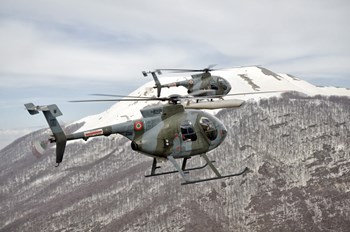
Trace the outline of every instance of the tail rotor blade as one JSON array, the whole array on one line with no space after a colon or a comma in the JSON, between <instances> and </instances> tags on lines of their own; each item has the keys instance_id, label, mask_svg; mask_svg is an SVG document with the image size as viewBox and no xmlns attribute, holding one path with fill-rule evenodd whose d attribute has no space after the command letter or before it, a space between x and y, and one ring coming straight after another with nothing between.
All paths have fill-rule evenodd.
<instances>
[{"instance_id":1,"label":"tail rotor blade","mask_svg":"<svg viewBox=\"0 0 350 232\"><path fill-rule=\"evenodd\" d=\"M50 143L47 139L46 141L35 141L32 145L32 154L38 159L40 158L47 153L47 148L48 150L49 144Z\"/></svg>"}]
</instances>

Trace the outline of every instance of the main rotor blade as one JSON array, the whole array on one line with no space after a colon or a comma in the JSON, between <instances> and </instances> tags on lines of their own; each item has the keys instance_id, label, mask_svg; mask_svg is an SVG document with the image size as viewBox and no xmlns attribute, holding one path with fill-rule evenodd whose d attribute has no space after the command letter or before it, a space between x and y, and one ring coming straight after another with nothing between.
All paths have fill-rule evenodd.
<instances>
[{"instance_id":1,"label":"main rotor blade","mask_svg":"<svg viewBox=\"0 0 350 232\"><path fill-rule=\"evenodd\" d=\"M179 97L179 100L182 99L202 100L213 99L221 98L229 96L249 95L261 94L268 93L274 93L281 92L281 93L289 91L290 90L287 90L283 91L271 91L253 92L248 92L238 93L223 95L216 95L198 96L196 95L194 96L191 94L184 96Z\"/></svg>"},{"instance_id":2,"label":"main rotor blade","mask_svg":"<svg viewBox=\"0 0 350 232\"><path fill-rule=\"evenodd\" d=\"M201 72L204 70L200 69L158 69L156 70L166 71L174 73L179 73L194 72Z\"/></svg>"},{"instance_id":3,"label":"main rotor blade","mask_svg":"<svg viewBox=\"0 0 350 232\"><path fill-rule=\"evenodd\" d=\"M228 68L220 68L212 69L218 64L212 64L207 67L208 68L198 69L155 69L157 70L166 71L174 73L178 73L195 72L205 72L218 71L216 70L223 71L230 71L234 68L254 67L261 67L261 65L252 65L236 66Z\"/></svg>"},{"instance_id":4,"label":"main rotor blade","mask_svg":"<svg viewBox=\"0 0 350 232\"><path fill-rule=\"evenodd\" d=\"M128 101L166 101L171 99L169 98L157 98L139 99L132 98L130 99L124 98L122 99L95 99L89 100L73 100L68 102L78 103L77 102L83 103L81 102L111 102Z\"/></svg>"},{"instance_id":5,"label":"main rotor blade","mask_svg":"<svg viewBox=\"0 0 350 232\"><path fill-rule=\"evenodd\" d=\"M116 97L129 98L144 99L149 99L150 97L134 96L126 95L122 95L106 94L89 94L93 96L97 96L112 97Z\"/></svg>"},{"instance_id":6,"label":"main rotor blade","mask_svg":"<svg viewBox=\"0 0 350 232\"><path fill-rule=\"evenodd\" d=\"M205 68L210 70L214 67L218 65L217 64L211 64L207 66L209 67Z\"/></svg>"},{"instance_id":7,"label":"main rotor blade","mask_svg":"<svg viewBox=\"0 0 350 232\"><path fill-rule=\"evenodd\" d=\"M194 72L208 72L213 71L218 69L211 69L217 65L218 64L211 64L207 67L202 69L156 69L158 70L171 72L175 73L179 73Z\"/></svg>"},{"instance_id":8,"label":"main rotor blade","mask_svg":"<svg viewBox=\"0 0 350 232\"><path fill-rule=\"evenodd\" d=\"M236 108L241 106L244 102L243 100L235 99L230 99L232 100L227 100L208 102L204 102L194 103L184 104L184 107L188 109L217 109L232 108Z\"/></svg>"},{"instance_id":9,"label":"main rotor blade","mask_svg":"<svg viewBox=\"0 0 350 232\"><path fill-rule=\"evenodd\" d=\"M274 91L269 91L253 92L248 92L238 93L223 95L224 96L231 96L246 95L264 94L267 93L276 93L280 92L281 93L291 91L289 90L278 90Z\"/></svg>"},{"instance_id":10,"label":"main rotor blade","mask_svg":"<svg viewBox=\"0 0 350 232\"><path fill-rule=\"evenodd\" d=\"M223 95L225 96L229 96L244 95L251 95L256 94L271 93L284 92L291 91L289 90L277 90L275 91L269 91L253 92L248 92L238 93Z\"/></svg>"},{"instance_id":11,"label":"main rotor blade","mask_svg":"<svg viewBox=\"0 0 350 232\"><path fill-rule=\"evenodd\" d=\"M94 94L92 95L101 96L119 97L123 97L125 98L115 99L93 99L73 100L68 102L108 102L129 101L173 101L177 99L179 100L184 99L200 100L207 99L222 98L228 96L250 95L262 94L269 93L276 93L280 92L280 93L289 91L291 90L285 90L283 91L273 91L251 92L246 92L238 93L223 95L200 96L187 95L183 96L164 97L158 98L160 97L152 97L126 96L120 95L98 94ZM203 93L206 92L205 90ZM202 92L197 92L200 93Z\"/></svg>"},{"instance_id":12,"label":"main rotor blade","mask_svg":"<svg viewBox=\"0 0 350 232\"><path fill-rule=\"evenodd\" d=\"M202 96L194 97L194 99L207 99L216 98L220 98L228 96L232 96L247 95L263 94L268 93L276 93L280 92L281 93L291 91L289 90L283 90L279 91L269 91L253 92L248 92L236 93L224 95L216 95L206 96Z\"/></svg>"}]
</instances>

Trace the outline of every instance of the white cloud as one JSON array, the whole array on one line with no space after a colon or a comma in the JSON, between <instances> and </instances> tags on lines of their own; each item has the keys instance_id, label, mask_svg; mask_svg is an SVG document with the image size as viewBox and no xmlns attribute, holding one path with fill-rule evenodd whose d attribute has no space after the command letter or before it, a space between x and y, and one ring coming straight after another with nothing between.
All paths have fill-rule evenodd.
<instances>
[{"instance_id":1,"label":"white cloud","mask_svg":"<svg viewBox=\"0 0 350 232\"><path fill-rule=\"evenodd\" d=\"M33 131L33 129L8 129L4 130L0 129L0 150L2 149L17 139Z\"/></svg>"},{"instance_id":2,"label":"white cloud","mask_svg":"<svg viewBox=\"0 0 350 232\"><path fill-rule=\"evenodd\" d=\"M123 1L106 0L100 1L87 0L81 1L55 0L51 1L39 0L28 1L18 0L2 1L0 11L0 99L4 105L0 109L0 115L12 115L14 119L23 113L19 111L9 112L9 108L22 108L23 104L32 101L37 104L62 103L73 97L82 98L88 93L104 92L118 94L120 89L135 88L148 80L141 75L141 71L159 68L201 68L211 64L219 64L218 67L227 67L260 64L276 72L293 74L308 80L319 78L330 79L340 78L345 87L350 87L349 65L350 61L350 32L347 25L350 20L350 2L344 0L296 1L256 0L238 1L234 0L212 1L187 0L173 1L152 0L146 1L139 0ZM79 113L69 109L67 114ZM11 122L6 118L0 121ZM16 120L15 124L26 119ZM107 85L109 91L103 91ZM5 125L10 128L17 126Z\"/></svg>"},{"instance_id":3,"label":"white cloud","mask_svg":"<svg viewBox=\"0 0 350 232\"><path fill-rule=\"evenodd\" d=\"M139 67L155 66L156 64L163 63L165 59L172 59L174 63L186 58L188 55L181 49L173 47L167 48L160 44L154 44L136 51L132 47L127 51L123 49L119 51L115 47L105 48L95 48L92 41L92 48L85 44L80 44L80 42L84 42L84 38L70 38L63 41L57 41L57 37L60 38L65 36L60 34L54 38L45 37L45 32L41 30L31 23L14 21L7 21L0 24L0 29L4 35L0 40L0 50L3 54L0 58L0 70L3 74L11 76L16 75L19 79L2 81L1 86L37 84L57 83L77 79L85 79L112 80L117 78L132 79L139 79L141 75L141 70L135 70L135 67ZM57 30L56 34L61 33Z\"/></svg>"},{"instance_id":4,"label":"white cloud","mask_svg":"<svg viewBox=\"0 0 350 232\"><path fill-rule=\"evenodd\" d=\"M163 65L172 67L206 65L204 62L227 59L224 63L234 65L241 65L258 63L263 65L277 62L283 60L296 59L292 65L284 65L286 72L302 72L307 64L302 61L298 62L296 58L308 56L332 56L332 60L339 63L337 67L341 73L347 73L347 67L344 63L349 61L350 48L348 44L350 33L347 28L349 5L346 1L320 1L316 2L294 1L191 1L169 2L155 0L151 1L130 1L126 2L114 1L33 1L29 4L25 4L21 1L13 1L2 4L3 12L11 12L1 24L2 37L0 43L0 50L4 55L0 56L2 73L15 73L53 76L70 78L110 80L114 78L136 79L140 77L141 68L155 68ZM325 67L312 66L314 72L319 73L323 72ZM332 74L332 67L326 71ZM40 76L38 81L45 81Z\"/></svg>"}]
</instances>

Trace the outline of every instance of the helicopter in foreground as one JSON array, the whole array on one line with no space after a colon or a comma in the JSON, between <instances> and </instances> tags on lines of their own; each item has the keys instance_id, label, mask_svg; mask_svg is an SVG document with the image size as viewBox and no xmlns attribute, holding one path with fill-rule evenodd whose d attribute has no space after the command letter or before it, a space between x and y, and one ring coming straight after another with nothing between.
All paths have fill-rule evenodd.
<instances>
[{"instance_id":1,"label":"helicopter in foreground","mask_svg":"<svg viewBox=\"0 0 350 232\"><path fill-rule=\"evenodd\" d=\"M86 140L92 137L103 136L108 136L112 134L120 134L131 140L131 149L153 158L153 161L150 174L145 177L149 177L174 173L178 172L184 181L182 185L190 184L241 175L249 169L245 168L242 172L226 175L222 175L213 164L206 154L220 145L225 139L227 134L227 130L224 124L218 118L200 109L211 109L234 108L240 107L245 101L236 99L213 102L186 103L184 105L180 103L181 97L177 96L172 96L165 98L139 98L135 97L119 99L110 99L107 101L169 101L167 104L141 109L142 118L137 120L132 120L108 126L71 134L65 134L56 117L63 115L56 104L50 105L36 106L32 103L24 104L30 115L34 115L42 111L53 134L47 141L47 143L56 143L56 160L57 166L62 162L67 141L81 139ZM194 180L190 179L188 173L192 171L208 167L215 173L215 177ZM166 160L171 162L176 170L167 172L155 172L160 168L157 164L157 160ZM200 156L205 160L205 164L199 167L187 168L187 160L194 156ZM37 151L44 150L44 144L35 145ZM81 100L72 102L89 102L104 101L106 100ZM181 167L176 160L182 159Z\"/></svg>"},{"instance_id":2,"label":"helicopter in foreground","mask_svg":"<svg viewBox=\"0 0 350 232\"><path fill-rule=\"evenodd\" d=\"M155 87L153 87L157 89L157 96L160 97L161 93L161 89L166 87L166 88L182 86L188 89L188 95L195 96L218 96L216 95L224 96L228 94L231 90L231 86L229 82L225 79L219 76L212 75L209 73L215 69L211 69L216 65L211 65L206 68L202 69L157 69L153 71L147 71L149 72L144 71L142 72L145 77L151 74L155 82ZM181 81L165 84L161 84L158 78L157 73L158 75L162 74L162 71L167 71L177 73L199 72L199 73L191 75L192 79Z\"/></svg>"}]
</instances>

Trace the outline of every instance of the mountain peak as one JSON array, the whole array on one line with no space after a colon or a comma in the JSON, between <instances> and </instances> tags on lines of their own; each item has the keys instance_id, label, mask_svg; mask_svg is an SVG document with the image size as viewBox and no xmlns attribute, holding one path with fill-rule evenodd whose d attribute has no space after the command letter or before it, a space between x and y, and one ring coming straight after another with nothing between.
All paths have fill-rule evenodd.
<instances>
[{"instance_id":1,"label":"mountain peak","mask_svg":"<svg viewBox=\"0 0 350 232\"><path fill-rule=\"evenodd\" d=\"M212 74L223 77L231 84L232 88L230 94L237 93L255 92L254 93L269 91L297 91L311 96L320 95L331 96L329 95L346 96L350 96L350 90L345 88L327 87L319 87L294 76L289 74L278 74L266 68L259 66L250 66L213 71ZM85 125L79 130L85 130L117 123L139 118L141 117L140 109L152 104L161 104L161 102L157 103L153 102L118 102L100 114L90 116L73 123L78 123L85 122ZM130 93L129 96L154 97L158 94L154 88L155 82L152 80ZM244 100L254 99L257 100L274 96L279 96L281 93L264 93L260 94L236 96L232 97L224 97L228 99L236 98ZM188 74L187 75L169 76L163 75L159 77L160 82L163 84L184 80L188 80L192 77ZM187 95L187 88L181 87L162 88L162 96L168 96L172 94Z\"/></svg>"}]
</instances>

